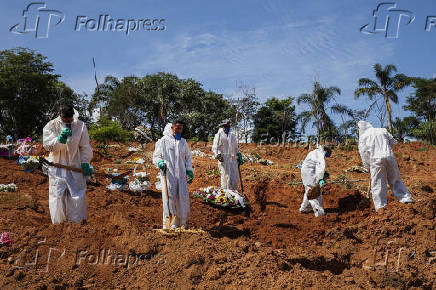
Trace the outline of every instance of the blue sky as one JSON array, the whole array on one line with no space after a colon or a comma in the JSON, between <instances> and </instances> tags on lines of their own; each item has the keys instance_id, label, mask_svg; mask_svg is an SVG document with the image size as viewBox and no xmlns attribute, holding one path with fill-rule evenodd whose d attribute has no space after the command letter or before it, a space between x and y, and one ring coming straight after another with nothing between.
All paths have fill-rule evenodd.
<instances>
[{"instance_id":1,"label":"blue sky","mask_svg":"<svg viewBox=\"0 0 436 290\"><path fill-rule=\"evenodd\" d=\"M401 20L398 40L385 38L383 33L368 35L360 32L360 27L373 21L372 12L380 2L371 0L337 1L314 0L310 1L273 0L215 1L186 0L172 1L159 0L111 1L45 1L47 8L63 11L65 18L64 22L57 26L50 26L49 38L36 40L33 33L18 35L9 32L10 27L23 21L22 12L30 1L4 0L0 20L0 49L8 49L19 46L35 49L48 57L64 81L79 93L92 93L95 86L91 59L95 56L100 83L107 74L120 77L134 74L140 76L161 71L174 73L183 78L193 78L201 82L205 88L228 95L235 94L236 82L255 87L259 98L295 96L311 91L313 79L318 79L324 86L339 86L343 91L338 101L351 107L363 109L369 104L365 97L358 101L354 101L353 94L360 77L374 77L372 67L376 63L395 64L401 73L429 78L436 74L436 26L425 32L426 16L436 16L436 2L432 0L410 1L395 1L397 8L412 11L416 19L408 26ZM165 19L166 30L162 31L134 31L127 36L124 32L75 31L76 17L81 16L98 19L100 14L108 14L114 19ZM409 89L401 93L400 105L394 105L393 117L409 115L401 109ZM376 117L372 116L368 119L378 126ZM300 105L298 112L305 109Z\"/></svg>"}]
</instances>

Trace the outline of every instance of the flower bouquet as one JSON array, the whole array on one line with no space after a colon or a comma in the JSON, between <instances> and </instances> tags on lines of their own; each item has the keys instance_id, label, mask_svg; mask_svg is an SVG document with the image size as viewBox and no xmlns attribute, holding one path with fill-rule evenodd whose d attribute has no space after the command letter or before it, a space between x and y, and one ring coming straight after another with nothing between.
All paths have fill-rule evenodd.
<instances>
[{"instance_id":1,"label":"flower bouquet","mask_svg":"<svg viewBox=\"0 0 436 290\"><path fill-rule=\"evenodd\" d=\"M117 169L114 169L114 172L112 173L111 184L108 186L106 187L110 190L124 190L126 186L129 176L119 177L117 176L121 175L117 172ZM111 170L108 170L108 175L110 171Z\"/></svg>"},{"instance_id":2,"label":"flower bouquet","mask_svg":"<svg viewBox=\"0 0 436 290\"><path fill-rule=\"evenodd\" d=\"M17 161L17 163L23 167L24 171L28 172L32 172L40 166L39 157L35 156L21 156Z\"/></svg>"},{"instance_id":3,"label":"flower bouquet","mask_svg":"<svg viewBox=\"0 0 436 290\"><path fill-rule=\"evenodd\" d=\"M0 144L0 156L11 157L13 155L14 151L14 145L12 144L8 144L4 145Z\"/></svg>"},{"instance_id":4,"label":"flower bouquet","mask_svg":"<svg viewBox=\"0 0 436 290\"><path fill-rule=\"evenodd\" d=\"M254 163L258 163L260 164L269 166L274 165L274 163L273 161L268 159L264 159L257 153L252 153L245 155L244 153L243 155L243 159L244 163L249 162Z\"/></svg>"},{"instance_id":5,"label":"flower bouquet","mask_svg":"<svg viewBox=\"0 0 436 290\"><path fill-rule=\"evenodd\" d=\"M0 143L0 152L9 152L9 146L11 145L1 145Z\"/></svg>"},{"instance_id":6,"label":"flower bouquet","mask_svg":"<svg viewBox=\"0 0 436 290\"><path fill-rule=\"evenodd\" d=\"M11 183L12 184L0 184L0 192L15 192L17 190L17 186L15 184Z\"/></svg>"},{"instance_id":7,"label":"flower bouquet","mask_svg":"<svg viewBox=\"0 0 436 290\"><path fill-rule=\"evenodd\" d=\"M155 188L158 190L162 190L162 181L163 181L159 172L156 177Z\"/></svg>"},{"instance_id":8,"label":"flower bouquet","mask_svg":"<svg viewBox=\"0 0 436 290\"><path fill-rule=\"evenodd\" d=\"M134 173L134 177L135 179L131 182L129 183L129 187L131 191L136 192L142 192L146 191L150 187L149 174L145 172L137 172L139 173Z\"/></svg>"},{"instance_id":9,"label":"flower bouquet","mask_svg":"<svg viewBox=\"0 0 436 290\"><path fill-rule=\"evenodd\" d=\"M237 191L227 189L223 189L218 187L210 186L205 188L201 188L193 192L193 197L201 199L208 203L223 207L227 207L236 209L239 208L243 208L249 203L245 196L241 196Z\"/></svg>"}]
</instances>

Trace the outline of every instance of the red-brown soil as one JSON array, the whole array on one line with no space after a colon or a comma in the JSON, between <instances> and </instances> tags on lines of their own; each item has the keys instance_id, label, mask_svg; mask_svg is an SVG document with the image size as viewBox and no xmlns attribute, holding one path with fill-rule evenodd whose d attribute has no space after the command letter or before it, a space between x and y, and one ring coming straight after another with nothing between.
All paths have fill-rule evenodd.
<instances>
[{"instance_id":1,"label":"red-brown soil","mask_svg":"<svg viewBox=\"0 0 436 290\"><path fill-rule=\"evenodd\" d=\"M171 288L236 288L260 287L271 288L323 288L330 287L353 288L415 288L436 289L436 193L436 148L419 143L396 145L395 151L404 182L412 193L415 203L406 205L398 203L390 191L388 207L384 213L378 215L365 197L367 182L358 183L350 188L335 184L330 184L323 199L327 215L320 218L298 212L303 190L302 185L289 185L302 179L295 165L309 153L305 148L241 145L241 151L245 153L255 152L275 163L272 167L248 162L242 166L245 192L251 202L252 211L248 213L227 212L191 198L191 216L189 222L190 228L201 228L206 233L182 233L168 237L154 230L162 225L161 194L153 187L149 192L138 194L106 190L109 181L103 178L98 180L102 185L88 185L88 224L51 224L48 206L48 178L39 172L24 173L14 160L0 159L0 184L14 183L19 187L13 198L0 200L0 212L1 232L10 232L15 244L11 247L0 247L0 286L7 288ZM344 173L345 169L360 164L359 152L336 149L327 164L331 179L344 175L351 179L368 179L370 175L363 173ZM148 144L144 153L129 154L126 143L119 149L108 149L113 157L107 158L96 152L93 165L100 172L117 159L125 160L140 157L146 159L153 184L158 171L149 163L154 144ZM191 191L201 187L220 184L216 161L206 158L194 157L195 180L189 187ZM198 149L210 154L210 145L201 142L191 145L191 150Z\"/></svg>"}]
</instances>

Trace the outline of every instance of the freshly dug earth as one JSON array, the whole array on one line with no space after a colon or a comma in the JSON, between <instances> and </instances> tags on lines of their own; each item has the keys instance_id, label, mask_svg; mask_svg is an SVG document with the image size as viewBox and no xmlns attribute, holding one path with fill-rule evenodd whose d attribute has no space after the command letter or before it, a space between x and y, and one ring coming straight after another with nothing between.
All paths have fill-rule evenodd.
<instances>
[{"instance_id":1,"label":"freshly dug earth","mask_svg":"<svg viewBox=\"0 0 436 290\"><path fill-rule=\"evenodd\" d=\"M224 288L231 287L306 288L310 287L373 288L413 288L436 289L436 197L435 148L418 143L396 145L395 150L401 173L416 202L408 205L398 203L389 190L389 205L384 213L378 215L365 197L368 182L360 182L348 187L335 184L328 185L324 193L325 217L315 218L313 214L300 214L298 210L303 195L303 185L290 185L301 180L300 171L294 166L310 152L305 148L240 145L243 153L258 153L262 158L271 159L275 164L271 166L249 163L242 166L245 193L251 202L251 212L238 212L224 211L191 197L191 215L188 226L205 231L165 235L155 230L162 225L161 194L154 188L142 194L106 190L109 180L101 179L88 187L88 220L86 224L73 224L51 225L48 204L48 178L39 172L25 174L14 160L0 159L0 184L15 183L19 192L0 194L0 223L2 232L9 232L15 242L13 247L0 247L0 286L7 288L145 288ZM120 144L121 148L109 149L110 158L96 151L93 165L99 171L103 171L116 160L125 160L141 157L147 161L147 169L154 184L157 172L150 159L154 144L148 144L143 152L129 153L127 148L133 144ZM343 175L352 180L367 180L370 175L363 173L345 173L346 168L360 164L359 152L336 149L327 164L331 180ZM206 158L194 157L195 179L189 191L210 185L220 185L216 161ZM194 149L210 154L210 144L200 143L189 144Z\"/></svg>"}]
</instances>

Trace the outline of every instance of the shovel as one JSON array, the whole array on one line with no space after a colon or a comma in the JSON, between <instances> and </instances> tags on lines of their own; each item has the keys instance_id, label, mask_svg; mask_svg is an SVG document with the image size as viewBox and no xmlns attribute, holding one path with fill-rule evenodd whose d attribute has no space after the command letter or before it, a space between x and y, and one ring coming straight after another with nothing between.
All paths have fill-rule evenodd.
<instances>
[{"instance_id":1,"label":"shovel","mask_svg":"<svg viewBox=\"0 0 436 290\"><path fill-rule=\"evenodd\" d=\"M57 163L51 162L46 159L42 157L39 157L39 160L41 164L46 164L53 167L66 169L69 170L80 173L83 173L83 170L80 168L73 167ZM101 176L103 176L107 178L113 178L114 176L108 174L102 173L94 173L94 175ZM127 172L117 176L117 178L123 178L129 174L129 172Z\"/></svg>"},{"instance_id":2,"label":"shovel","mask_svg":"<svg viewBox=\"0 0 436 290\"><path fill-rule=\"evenodd\" d=\"M370 199L371 189L371 180L370 178L368 186L368 190L366 194L366 196L369 200Z\"/></svg>"},{"instance_id":3,"label":"shovel","mask_svg":"<svg viewBox=\"0 0 436 290\"><path fill-rule=\"evenodd\" d=\"M168 212L168 217L166 217L165 222L165 226L167 230L171 229L171 226L174 225L174 224L176 220L176 216L171 214L169 203L168 187L166 170L168 169L166 167L162 172L163 177L164 181L164 189L167 202Z\"/></svg>"},{"instance_id":4,"label":"shovel","mask_svg":"<svg viewBox=\"0 0 436 290\"><path fill-rule=\"evenodd\" d=\"M245 196L244 191L243 183L242 178L240 167L240 165L238 165L239 178L241 187L241 192L243 196Z\"/></svg>"}]
</instances>

